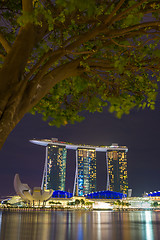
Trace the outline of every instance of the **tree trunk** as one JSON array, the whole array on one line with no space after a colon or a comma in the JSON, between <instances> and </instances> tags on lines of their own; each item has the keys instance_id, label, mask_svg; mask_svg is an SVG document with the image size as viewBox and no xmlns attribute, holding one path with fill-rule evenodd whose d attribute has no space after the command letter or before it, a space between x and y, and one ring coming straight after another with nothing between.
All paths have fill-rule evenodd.
<instances>
[{"instance_id":1,"label":"tree trunk","mask_svg":"<svg viewBox=\"0 0 160 240\"><path fill-rule=\"evenodd\" d=\"M49 91L51 87L52 87L59 82L63 80L72 76L76 76L81 74L84 70L83 68L79 68L79 65L80 59L78 59L74 61L73 62L64 64L64 65L59 67L50 73L46 74L41 80L40 82L29 81L28 83L26 79L24 79L19 82L14 86L14 90L11 93L10 90L6 91L6 96L10 96L5 99L1 99L5 101L3 101L3 106L5 106L2 111L0 117L0 149L1 149L5 141L10 133L14 128L27 112L41 100ZM40 84L40 88L36 86ZM2 109L1 106L0 104L0 109ZM14 73L13 76L14 78Z\"/></svg>"},{"instance_id":2,"label":"tree trunk","mask_svg":"<svg viewBox=\"0 0 160 240\"><path fill-rule=\"evenodd\" d=\"M26 112L19 114L20 108L21 103L26 89L27 84L27 80L23 77L25 67L34 46L38 42L41 37L41 33L39 36L34 27L31 23L25 24L25 26L21 28L15 41L11 49L7 55L4 62L2 69L0 71L0 149L1 149L10 132L12 131L17 124L22 118Z\"/></svg>"},{"instance_id":3,"label":"tree trunk","mask_svg":"<svg viewBox=\"0 0 160 240\"><path fill-rule=\"evenodd\" d=\"M7 138L10 133L14 128L17 124L19 122L14 122L9 119L5 119L5 117L3 121L1 119L0 124L0 150L3 146L3 145L5 142Z\"/></svg>"},{"instance_id":4,"label":"tree trunk","mask_svg":"<svg viewBox=\"0 0 160 240\"><path fill-rule=\"evenodd\" d=\"M27 83L24 81L20 81L22 82L16 84L14 89L12 93L10 92L10 88L6 94L6 95L10 97L5 98L3 102L3 106L5 106L1 112L0 119L0 149L1 149L3 145L9 134L14 128L21 119L23 117L19 118L19 113L18 115L20 105L26 88Z\"/></svg>"}]
</instances>

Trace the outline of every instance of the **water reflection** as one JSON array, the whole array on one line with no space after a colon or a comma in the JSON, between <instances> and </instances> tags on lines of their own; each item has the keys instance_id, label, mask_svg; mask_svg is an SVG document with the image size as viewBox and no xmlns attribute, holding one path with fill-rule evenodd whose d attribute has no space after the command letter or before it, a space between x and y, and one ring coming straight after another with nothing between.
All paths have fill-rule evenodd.
<instances>
[{"instance_id":1,"label":"water reflection","mask_svg":"<svg viewBox=\"0 0 160 240\"><path fill-rule=\"evenodd\" d=\"M127 212L115 212L95 211L91 212L79 211L64 211L42 212L8 212L4 211L0 213L0 239L3 240L73 240L89 240L87 239L98 240L108 239L115 240L142 240L140 239L149 240L159 240L158 235L160 235L160 212L143 211Z\"/></svg>"},{"instance_id":2,"label":"water reflection","mask_svg":"<svg viewBox=\"0 0 160 240\"><path fill-rule=\"evenodd\" d=\"M146 240L154 240L153 228L152 223L152 212L150 211L146 211L145 213L146 227L145 226L146 232Z\"/></svg>"},{"instance_id":3,"label":"water reflection","mask_svg":"<svg viewBox=\"0 0 160 240\"><path fill-rule=\"evenodd\" d=\"M2 212L0 212L0 231L1 233L1 229L2 217Z\"/></svg>"}]
</instances>

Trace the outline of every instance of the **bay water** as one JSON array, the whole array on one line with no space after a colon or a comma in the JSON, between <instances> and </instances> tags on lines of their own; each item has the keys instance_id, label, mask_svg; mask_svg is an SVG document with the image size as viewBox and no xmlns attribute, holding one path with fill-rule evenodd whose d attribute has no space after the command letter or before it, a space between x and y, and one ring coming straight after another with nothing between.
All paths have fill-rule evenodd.
<instances>
[{"instance_id":1,"label":"bay water","mask_svg":"<svg viewBox=\"0 0 160 240\"><path fill-rule=\"evenodd\" d=\"M160 240L160 212L150 211L83 211L79 210L71 211L64 211L59 210L55 211L32 211L28 212L22 211L6 211L2 210L0 213L0 240Z\"/></svg>"}]
</instances>

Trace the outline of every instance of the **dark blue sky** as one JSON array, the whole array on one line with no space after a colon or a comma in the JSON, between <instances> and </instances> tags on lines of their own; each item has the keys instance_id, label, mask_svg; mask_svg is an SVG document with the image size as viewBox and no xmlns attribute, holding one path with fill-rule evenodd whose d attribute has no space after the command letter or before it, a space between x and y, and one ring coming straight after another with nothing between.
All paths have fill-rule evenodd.
<instances>
[{"instance_id":1,"label":"dark blue sky","mask_svg":"<svg viewBox=\"0 0 160 240\"><path fill-rule=\"evenodd\" d=\"M80 143L98 145L109 145L113 143L117 143L120 145L125 145L129 148L128 155L128 168L129 188L133 188L133 196L141 196L144 191L149 191L160 190L160 122L160 103L156 105L156 110L152 111L148 109L145 110L133 111L129 115L125 115L120 119L115 118L113 114L108 113L106 108L103 113L85 114L86 118L83 122L59 128L48 126L47 122L42 121L40 115L34 116L30 114L26 114L25 116L10 135L7 140L0 153L1 166L0 169L0 196L14 194L13 181L15 173L19 173L22 182L27 183L32 187L35 186L40 186L43 170L45 155L45 148L30 143L28 139L39 138L49 138L56 137L60 140L75 143ZM97 153L97 186L99 191L105 189L106 172L105 171L105 157L103 153ZM71 190L73 185L75 161L74 156L75 153L70 151L68 154L67 171L67 184L66 188Z\"/></svg>"}]
</instances>

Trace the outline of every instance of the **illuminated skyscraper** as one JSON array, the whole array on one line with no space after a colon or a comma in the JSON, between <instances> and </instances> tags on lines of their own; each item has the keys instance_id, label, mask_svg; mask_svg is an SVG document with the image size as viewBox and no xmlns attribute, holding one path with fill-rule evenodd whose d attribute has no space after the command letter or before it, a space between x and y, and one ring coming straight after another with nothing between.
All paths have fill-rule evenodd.
<instances>
[{"instance_id":1,"label":"illuminated skyscraper","mask_svg":"<svg viewBox=\"0 0 160 240\"><path fill-rule=\"evenodd\" d=\"M127 156L126 154L128 150L126 147L122 146L123 147L118 146L118 144L112 144L107 150L107 154L108 172L108 177L109 179L107 188L112 191L119 192L121 192L127 194L128 184L127 164Z\"/></svg>"},{"instance_id":2,"label":"illuminated skyscraper","mask_svg":"<svg viewBox=\"0 0 160 240\"><path fill-rule=\"evenodd\" d=\"M77 194L80 196L96 191L96 153L95 149L91 149L79 148L76 151L76 173L74 187L74 192L78 191L77 192Z\"/></svg>"},{"instance_id":3,"label":"illuminated skyscraper","mask_svg":"<svg viewBox=\"0 0 160 240\"><path fill-rule=\"evenodd\" d=\"M65 186L66 168L66 155L67 151L65 147L64 146L48 145L46 148L46 159L45 164L43 177L42 184L42 188L49 189L65 191Z\"/></svg>"}]
</instances>

